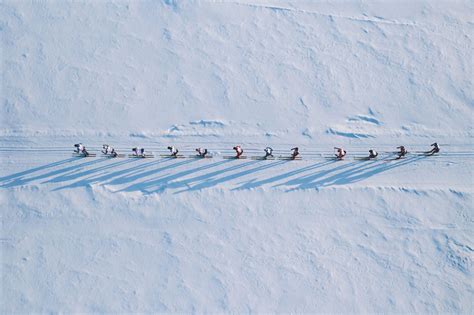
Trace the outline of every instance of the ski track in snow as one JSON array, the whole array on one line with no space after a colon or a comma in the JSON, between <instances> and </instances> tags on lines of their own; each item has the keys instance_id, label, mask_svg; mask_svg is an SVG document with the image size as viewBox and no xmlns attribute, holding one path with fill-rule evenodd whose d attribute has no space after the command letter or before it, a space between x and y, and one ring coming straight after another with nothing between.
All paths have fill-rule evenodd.
<instances>
[{"instance_id":1,"label":"ski track in snow","mask_svg":"<svg viewBox=\"0 0 474 315\"><path fill-rule=\"evenodd\" d=\"M0 187L6 188L27 185L45 185L48 189L55 190L78 187L105 186L114 191L121 191L149 193L170 190L176 193L205 189L213 187L235 190L260 188L274 188L285 191L345 186L406 187L453 189L459 187L463 191L470 191L471 183L457 178L472 178L473 156L462 153L442 153L437 156L410 155L400 160L394 160L392 155L382 153L378 160L364 161L353 160L349 155L344 161L330 160L316 156L297 161L273 160L226 160L217 155L210 159L169 159L163 158L145 159L79 158L71 157L51 163L52 154L47 151L43 154L36 155L36 164L31 164L32 157L19 151L6 151L0 153L4 158ZM12 173L12 169L26 166L32 166Z\"/></svg>"}]
</instances>

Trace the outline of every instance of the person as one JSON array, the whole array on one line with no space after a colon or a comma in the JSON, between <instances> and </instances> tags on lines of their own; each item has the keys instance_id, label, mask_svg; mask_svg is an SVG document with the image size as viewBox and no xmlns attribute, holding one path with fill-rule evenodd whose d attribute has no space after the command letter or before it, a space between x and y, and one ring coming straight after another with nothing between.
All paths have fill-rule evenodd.
<instances>
[{"instance_id":1,"label":"person","mask_svg":"<svg viewBox=\"0 0 474 315\"><path fill-rule=\"evenodd\" d=\"M274 150L270 147L266 147L264 150L265 154L264 158L273 157L272 153L273 151Z\"/></svg>"},{"instance_id":2,"label":"person","mask_svg":"<svg viewBox=\"0 0 474 315\"><path fill-rule=\"evenodd\" d=\"M170 155L174 157L176 157L179 151L178 149L173 146L169 146L167 147L169 151L170 149Z\"/></svg>"},{"instance_id":3,"label":"person","mask_svg":"<svg viewBox=\"0 0 474 315\"><path fill-rule=\"evenodd\" d=\"M199 156L201 157L205 157L208 152L208 150L206 149L201 148L197 148L196 151L197 151Z\"/></svg>"},{"instance_id":4,"label":"person","mask_svg":"<svg viewBox=\"0 0 474 315\"><path fill-rule=\"evenodd\" d=\"M396 148L400 150L398 153L398 155L397 159L399 159L405 156L408 152L405 148L404 146L400 146Z\"/></svg>"},{"instance_id":5,"label":"person","mask_svg":"<svg viewBox=\"0 0 474 315\"><path fill-rule=\"evenodd\" d=\"M236 156L234 157L238 159L239 157L240 159L240 157L243 153L244 152L242 148L240 148L242 147L238 145L238 146L233 147L233 150L237 151L236 152Z\"/></svg>"},{"instance_id":6,"label":"person","mask_svg":"<svg viewBox=\"0 0 474 315\"><path fill-rule=\"evenodd\" d=\"M117 154L114 148L107 144L105 144L103 145L103 149L102 153L106 155L109 154L114 157L117 157Z\"/></svg>"},{"instance_id":7,"label":"person","mask_svg":"<svg viewBox=\"0 0 474 315\"><path fill-rule=\"evenodd\" d=\"M437 143L436 142L430 145L434 148L432 149L426 153L429 154L434 154L439 152L440 150L440 149Z\"/></svg>"},{"instance_id":8,"label":"person","mask_svg":"<svg viewBox=\"0 0 474 315\"><path fill-rule=\"evenodd\" d=\"M335 147L333 148L337 150L337 153L335 154L336 158L341 160L345 157L346 153L346 151L342 148Z\"/></svg>"},{"instance_id":9,"label":"person","mask_svg":"<svg viewBox=\"0 0 474 315\"><path fill-rule=\"evenodd\" d=\"M299 155L299 148L297 147L295 147L290 150L292 151L291 158L294 159Z\"/></svg>"},{"instance_id":10,"label":"person","mask_svg":"<svg viewBox=\"0 0 474 315\"><path fill-rule=\"evenodd\" d=\"M83 154L86 156L90 155L89 154L86 149L84 145L81 143L77 143L79 144L74 144L74 148L75 146L76 148L74 152L78 154L82 153Z\"/></svg>"},{"instance_id":11,"label":"person","mask_svg":"<svg viewBox=\"0 0 474 315\"><path fill-rule=\"evenodd\" d=\"M369 152L369 159L372 159L377 157L378 156L378 152L374 151L376 150L370 149Z\"/></svg>"},{"instance_id":12,"label":"person","mask_svg":"<svg viewBox=\"0 0 474 315\"><path fill-rule=\"evenodd\" d=\"M134 151L134 155L139 156L143 156L141 157L145 156L145 149L143 148L138 147L133 147L135 148L132 148L133 153Z\"/></svg>"}]
</instances>

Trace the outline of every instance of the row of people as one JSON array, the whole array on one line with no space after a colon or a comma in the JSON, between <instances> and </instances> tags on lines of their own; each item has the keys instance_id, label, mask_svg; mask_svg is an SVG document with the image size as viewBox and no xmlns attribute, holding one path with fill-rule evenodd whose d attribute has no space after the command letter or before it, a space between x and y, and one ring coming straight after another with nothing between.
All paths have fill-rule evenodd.
<instances>
[{"instance_id":1,"label":"row of people","mask_svg":"<svg viewBox=\"0 0 474 315\"><path fill-rule=\"evenodd\" d=\"M104 144L101 152L106 155L110 155L114 157L118 157L118 154L114 148L108 144ZM75 146L75 153L81 154L88 156L89 154L85 147L82 143L73 145ZM343 159L348 152L341 147L333 147L336 151L335 156L338 159ZM145 149L140 147L134 147L132 150L133 154L137 156L145 156ZM244 151L240 145L233 147L233 149L236 153L235 159L239 159L242 155ZM424 153L429 154L434 154L440 151L439 145L436 142L431 145L432 149ZM403 158L408 152L404 146L400 146L396 148L400 151L397 152L398 156L397 158ZM204 158L209 153L207 149L203 148L196 148L197 155ZM175 157L178 155L179 151L175 146L168 146L167 148L170 152L170 156ZM269 147L264 148L265 156L262 158L273 158L273 149ZM294 159L300 154L298 146L291 149L291 153L290 157ZM375 159L379 154L374 149L370 149L368 159Z\"/></svg>"},{"instance_id":2,"label":"row of people","mask_svg":"<svg viewBox=\"0 0 474 315\"><path fill-rule=\"evenodd\" d=\"M271 147L267 147L264 149L265 155L263 158L268 158L273 157L273 150ZM236 155L235 158L237 158L237 159L241 157L244 151L243 150L241 147L242 146L236 146L232 148L236 151ZM296 158L299 154L299 148L297 147L295 147L291 149L291 158Z\"/></svg>"},{"instance_id":3,"label":"row of people","mask_svg":"<svg viewBox=\"0 0 474 315\"><path fill-rule=\"evenodd\" d=\"M439 146L436 142L430 145L432 148L430 151L424 152L424 154L431 155L439 152L440 150ZM397 159L403 158L408 152L404 146L400 146L396 148L400 151L397 152ZM336 148L333 148L337 150L335 156L339 159L343 159L346 155L347 152L342 148L334 147ZM369 154L368 159L373 159L377 157L379 153L372 149L369 150Z\"/></svg>"}]
</instances>

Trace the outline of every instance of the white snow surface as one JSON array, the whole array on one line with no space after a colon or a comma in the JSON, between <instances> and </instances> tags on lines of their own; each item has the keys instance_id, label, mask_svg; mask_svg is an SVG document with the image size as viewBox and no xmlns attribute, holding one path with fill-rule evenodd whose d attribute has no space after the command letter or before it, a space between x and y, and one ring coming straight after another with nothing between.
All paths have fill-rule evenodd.
<instances>
[{"instance_id":1,"label":"white snow surface","mask_svg":"<svg viewBox=\"0 0 474 315\"><path fill-rule=\"evenodd\" d=\"M14 1L0 1L1 70L0 111L0 156L1 272L0 313L442 313L473 314L473 274L474 246L473 178L474 149L472 133L474 100L472 47L474 6L472 1L268 1L246 0L223 1ZM128 154L133 146L143 146L156 157L151 159L71 157L72 144L80 142L97 154L103 142L113 145L119 153ZM303 160L223 160L240 143L248 157L262 155L267 144L274 147L276 156L288 156L290 147L299 146ZM200 145L209 149L213 159L161 159L168 145L175 145L186 158ZM349 153L343 162L326 159L341 144ZM410 153L404 159L392 160L394 149L404 144ZM434 156L419 155L437 140L442 152ZM379 160L360 161L370 147L380 151Z\"/></svg>"}]
</instances>

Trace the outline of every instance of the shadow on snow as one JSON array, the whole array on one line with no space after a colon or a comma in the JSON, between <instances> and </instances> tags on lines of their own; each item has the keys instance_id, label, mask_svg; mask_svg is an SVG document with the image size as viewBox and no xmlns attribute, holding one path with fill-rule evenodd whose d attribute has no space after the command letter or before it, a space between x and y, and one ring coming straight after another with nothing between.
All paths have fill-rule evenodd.
<instances>
[{"instance_id":1,"label":"shadow on snow","mask_svg":"<svg viewBox=\"0 0 474 315\"><path fill-rule=\"evenodd\" d=\"M102 185L119 186L119 191L124 192L140 191L146 194L162 192L168 189L173 189L175 194L205 189L221 185L227 182L235 181L246 176L255 175L253 179L241 181L231 190L244 190L267 186L278 188L284 188L288 191L303 189L315 189L339 185L347 185L358 182L399 167L422 160L425 156L414 156L399 160L381 160L359 161L350 162L333 160L320 162L291 170L271 171L272 177L265 178L264 171L286 165L293 161L269 161L259 160L245 161L225 160L204 164L178 171L179 167L185 167L202 160L194 159L186 160L164 159L149 161L145 161L137 159L129 159L111 162L108 158L102 158L84 161L72 158L59 161L6 176L0 178L0 187L6 188L24 185L37 182L41 183L58 184L53 190L59 190L96 184ZM228 165L234 162L237 164Z\"/></svg>"}]
</instances>

